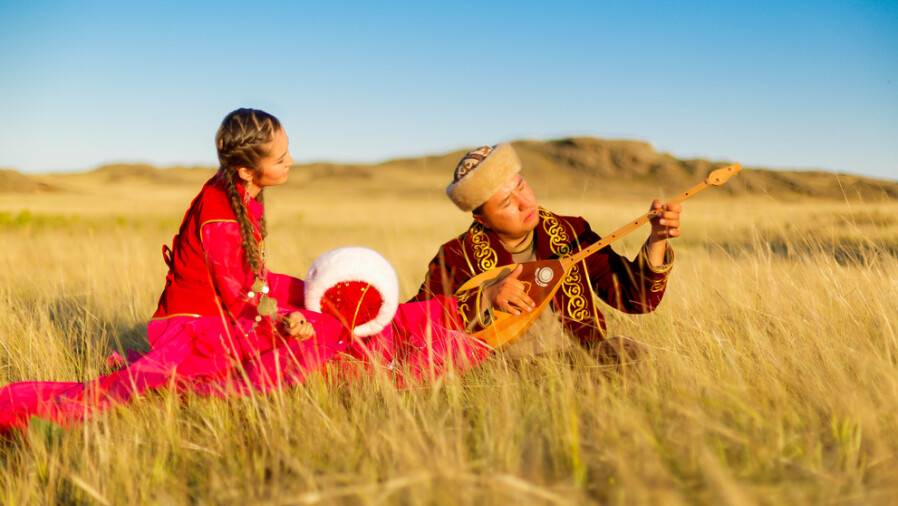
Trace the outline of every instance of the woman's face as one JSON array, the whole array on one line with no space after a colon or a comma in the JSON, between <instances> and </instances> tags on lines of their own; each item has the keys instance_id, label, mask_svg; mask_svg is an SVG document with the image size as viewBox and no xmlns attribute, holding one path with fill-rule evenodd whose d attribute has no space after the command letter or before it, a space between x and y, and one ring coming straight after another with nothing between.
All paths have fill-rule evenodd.
<instances>
[{"instance_id":1,"label":"woman's face","mask_svg":"<svg viewBox=\"0 0 898 506\"><path fill-rule=\"evenodd\" d=\"M289 142L285 129L281 128L275 132L272 141L267 144L265 148L268 154L260 160L255 170L242 168L238 169L240 177L245 181L250 182L257 187L261 188L283 184L287 181L289 171L294 162L289 152Z\"/></svg>"}]
</instances>

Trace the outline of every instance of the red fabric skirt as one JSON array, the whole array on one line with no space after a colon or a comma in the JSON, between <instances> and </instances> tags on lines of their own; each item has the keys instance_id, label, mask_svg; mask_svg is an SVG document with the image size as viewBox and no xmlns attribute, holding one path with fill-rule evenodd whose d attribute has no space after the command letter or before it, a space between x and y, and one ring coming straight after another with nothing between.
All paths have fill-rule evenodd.
<instances>
[{"instance_id":1,"label":"red fabric skirt","mask_svg":"<svg viewBox=\"0 0 898 506\"><path fill-rule=\"evenodd\" d=\"M490 351L488 347L466 333L456 330L459 320L453 299L440 297L426 301L401 304L391 324L379 334L364 338L353 337L331 316L296 308L282 307L283 312L302 311L316 330L315 338L303 340L282 338L271 349L256 349L251 321L241 321L225 326L221 318L180 316L150 321L147 327L151 350L119 370L85 383L32 381L13 383L0 389L0 432L25 428L33 415L65 426L81 420L112 405L123 403L148 390L171 389L206 396L224 397L245 394L251 391L264 392L301 383L311 373L322 370L324 365L330 363L336 366L327 370L346 371L341 377L359 377L359 372L380 369L393 376L399 386L426 381L452 370L462 371L482 361Z\"/></svg>"}]
</instances>

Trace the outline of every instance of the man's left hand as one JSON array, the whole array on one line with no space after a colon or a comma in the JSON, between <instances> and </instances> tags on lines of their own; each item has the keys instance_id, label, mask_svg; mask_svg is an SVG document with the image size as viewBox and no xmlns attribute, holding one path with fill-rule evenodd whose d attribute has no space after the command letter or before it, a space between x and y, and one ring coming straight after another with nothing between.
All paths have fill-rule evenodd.
<instances>
[{"instance_id":1,"label":"man's left hand","mask_svg":"<svg viewBox=\"0 0 898 506\"><path fill-rule=\"evenodd\" d=\"M674 238L680 236L680 215L682 207L681 204L663 204L659 199L655 199L651 205L650 210L658 213L650 220L652 228L651 234L649 238L649 243L658 242L662 242L670 238Z\"/></svg>"}]
</instances>

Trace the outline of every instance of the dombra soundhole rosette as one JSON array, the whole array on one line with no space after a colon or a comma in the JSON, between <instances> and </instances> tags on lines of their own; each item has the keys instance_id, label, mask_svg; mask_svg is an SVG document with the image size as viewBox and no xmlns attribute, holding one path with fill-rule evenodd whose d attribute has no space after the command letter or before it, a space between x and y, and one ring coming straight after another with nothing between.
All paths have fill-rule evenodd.
<instances>
[{"instance_id":1,"label":"dombra soundhole rosette","mask_svg":"<svg viewBox=\"0 0 898 506\"><path fill-rule=\"evenodd\" d=\"M554 270L550 267L542 267L536 271L535 275L536 283L540 286L544 287L548 285L553 279L555 275Z\"/></svg>"}]
</instances>

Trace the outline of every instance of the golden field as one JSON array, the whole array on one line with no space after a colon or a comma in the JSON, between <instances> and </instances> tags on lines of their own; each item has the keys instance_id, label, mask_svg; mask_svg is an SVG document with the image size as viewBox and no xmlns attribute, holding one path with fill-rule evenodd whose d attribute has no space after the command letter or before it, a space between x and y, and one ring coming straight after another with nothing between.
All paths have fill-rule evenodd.
<instances>
[{"instance_id":1,"label":"golden field","mask_svg":"<svg viewBox=\"0 0 898 506\"><path fill-rule=\"evenodd\" d=\"M898 202L731 196L712 189L685 204L682 238L674 242L677 258L665 300L652 315L629 316L608 312L610 333L634 336L650 347L650 358L635 366L616 369L600 366L583 354L512 363L499 355L465 376L452 375L427 387L399 391L379 376L352 385L329 385L320 380L269 396L221 401L154 393L67 431L37 423L24 438L0 448L0 504L467 504L895 504L898 492ZM0 194L0 301L0 383L30 379L84 381L103 373L104 358L113 348L145 346L143 330L165 280L160 244L169 242L202 177L189 184L108 183L93 174L67 178L65 192ZM302 276L313 258L332 247L356 244L380 250L398 270L403 297L412 296L439 244L465 229L469 220L437 193L404 193L398 188L366 192L312 181L266 191L270 234L267 242L271 270ZM650 198L619 198L599 187L574 195L557 193L541 182L542 204L559 213L586 216L601 235L646 210ZM649 231L645 228L614 248L633 256ZM668 196L696 182L684 179L680 187L663 187Z\"/></svg>"}]
</instances>

